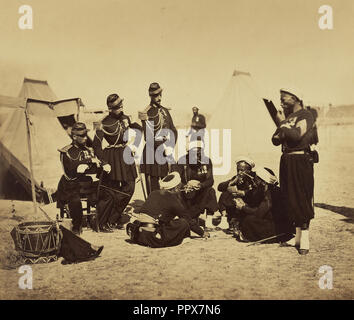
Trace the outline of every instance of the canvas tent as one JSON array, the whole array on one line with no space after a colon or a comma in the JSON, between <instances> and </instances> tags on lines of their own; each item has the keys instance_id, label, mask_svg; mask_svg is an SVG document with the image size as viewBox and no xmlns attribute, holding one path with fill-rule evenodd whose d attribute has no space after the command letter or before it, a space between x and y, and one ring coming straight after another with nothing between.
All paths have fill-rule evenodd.
<instances>
[{"instance_id":1,"label":"canvas tent","mask_svg":"<svg viewBox=\"0 0 354 320\"><path fill-rule=\"evenodd\" d=\"M269 114L257 87L257 86L250 73L235 70L232 75L226 90L215 110L209 110L210 116L207 126L209 129L231 129L231 147L229 151L233 162L238 156L243 155L252 158L256 163L269 166L273 168L278 165L274 165L274 159L279 159L279 148L274 147L271 142L271 138L276 128ZM220 132L220 140L222 135Z\"/></svg>"},{"instance_id":2,"label":"canvas tent","mask_svg":"<svg viewBox=\"0 0 354 320\"><path fill-rule=\"evenodd\" d=\"M68 117L77 118L80 102L78 98L62 100L58 100L46 81L34 80L25 78L20 94L18 98L0 96L0 109L5 109L9 110L5 119L0 127L0 155L4 164L11 172L27 191L31 192L31 172L33 175L33 180L35 187L35 191L37 200L43 201L47 196L50 200L52 194L56 190L58 182L62 174L62 169L57 149L71 143L71 139L59 121L60 117Z\"/></svg>"}]
</instances>

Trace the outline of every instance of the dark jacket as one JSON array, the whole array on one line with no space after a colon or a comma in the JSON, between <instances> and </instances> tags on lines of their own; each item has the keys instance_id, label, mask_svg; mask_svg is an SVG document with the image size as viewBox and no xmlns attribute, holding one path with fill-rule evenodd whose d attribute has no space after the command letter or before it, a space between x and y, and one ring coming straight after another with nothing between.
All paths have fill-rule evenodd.
<instances>
[{"instance_id":1,"label":"dark jacket","mask_svg":"<svg viewBox=\"0 0 354 320\"><path fill-rule=\"evenodd\" d=\"M143 206L141 207L140 212L145 213L151 216L156 219L158 219L161 224L167 224L172 221L176 217L182 218L187 221L189 225L191 230L201 236L202 236L204 232L203 230L194 219L192 219L189 213L183 203L181 197L168 191L164 190L156 190L151 192L149 196Z\"/></svg>"}]
</instances>

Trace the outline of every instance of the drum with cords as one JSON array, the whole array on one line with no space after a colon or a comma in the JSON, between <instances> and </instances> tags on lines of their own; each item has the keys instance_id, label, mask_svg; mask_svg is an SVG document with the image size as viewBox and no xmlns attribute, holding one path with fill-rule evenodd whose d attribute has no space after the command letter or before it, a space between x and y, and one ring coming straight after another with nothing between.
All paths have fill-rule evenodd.
<instances>
[{"instance_id":1,"label":"drum with cords","mask_svg":"<svg viewBox=\"0 0 354 320\"><path fill-rule=\"evenodd\" d=\"M15 244L15 249L21 253L25 263L48 263L57 260L62 236L57 223L49 221L43 221L39 222L29 222L21 223L11 231L11 235Z\"/></svg>"}]
</instances>

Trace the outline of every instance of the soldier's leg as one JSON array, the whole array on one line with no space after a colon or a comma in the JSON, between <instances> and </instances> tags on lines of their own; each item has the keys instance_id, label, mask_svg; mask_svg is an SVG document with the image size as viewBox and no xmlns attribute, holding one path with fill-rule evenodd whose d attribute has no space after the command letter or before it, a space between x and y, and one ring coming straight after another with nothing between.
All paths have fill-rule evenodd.
<instances>
[{"instance_id":1,"label":"soldier's leg","mask_svg":"<svg viewBox=\"0 0 354 320\"><path fill-rule=\"evenodd\" d=\"M82 218L83 216L81 199L79 194L74 193L70 198L68 202L69 212L70 210L70 215L72 219L73 227L73 232L78 233L80 232L82 223Z\"/></svg>"},{"instance_id":2,"label":"soldier's leg","mask_svg":"<svg viewBox=\"0 0 354 320\"><path fill-rule=\"evenodd\" d=\"M151 177L150 175L145 173L145 181L147 196L151 193Z\"/></svg>"},{"instance_id":3,"label":"soldier's leg","mask_svg":"<svg viewBox=\"0 0 354 320\"><path fill-rule=\"evenodd\" d=\"M102 188L100 192L99 198L97 204L97 217L100 230L102 231L106 229L107 223L112 211L114 210L114 203L115 201L114 192L110 190Z\"/></svg>"},{"instance_id":4,"label":"soldier's leg","mask_svg":"<svg viewBox=\"0 0 354 320\"><path fill-rule=\"evenodd\" d=\"M151 191L159 190L160 188L159 181L159 177L151 176Z\"/></svg>"},{"instance_id":5,"label":"soldier's leg","mask_svg":"<svg viewBox=\"0 0 354 320\"><path fill-rule=\"evenodd\" d=\"M115 209L109 219L110 224L116 224L120 222L120 219L124 210L129 203L134 193L135 187L135 180L133 181L121 182L121 186L117 192L116 194Z\"/></svg>"},{"instance_id":6,"label":"soldier's leg","mask_svg":"<svg viewBox=\"0 0 354 320\"><path fill-rule=\"evenodd\" d=\"M307 222L302 224L300 228L301 228L300 243L299 253L303 255L308 254L309 252L309 227L310 221Z\"/></svg>"}]
</instances>

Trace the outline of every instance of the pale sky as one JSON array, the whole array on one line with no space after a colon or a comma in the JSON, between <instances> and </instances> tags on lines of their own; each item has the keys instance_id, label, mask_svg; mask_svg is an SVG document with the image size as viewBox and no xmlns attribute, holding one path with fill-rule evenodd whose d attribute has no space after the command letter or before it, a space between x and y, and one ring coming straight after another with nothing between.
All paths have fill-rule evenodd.
<instances>
[{"instance_id":1,"label":"pale sky","mask_svg":"<svg viewBox=\"0 0 354 320\"><path fill-rule=\"evenodd\" d=\"M235 68L251 73L260 94L278 98L278 89L291 84L301 89L306 100L318 104L354 104L354 0L148 0L50 0L1 0L0 23L0 94L14 96L18 95L24 77L47 80L59 98L80 97L88 107L105 107L106 95L115 92L125 98L125 107L134 113L148 104L149 100L147 93L149 82L158 81L164 89L162 103L176 111L189 111L195 105L209 110L220 101ZM20 30L18 26L19 7L24 4L31 5L33 10L33 30ZM320 30L318 23L320 16L318 9L324 3L333 7L333 30Z\"/></svg>"}]
</instances>

